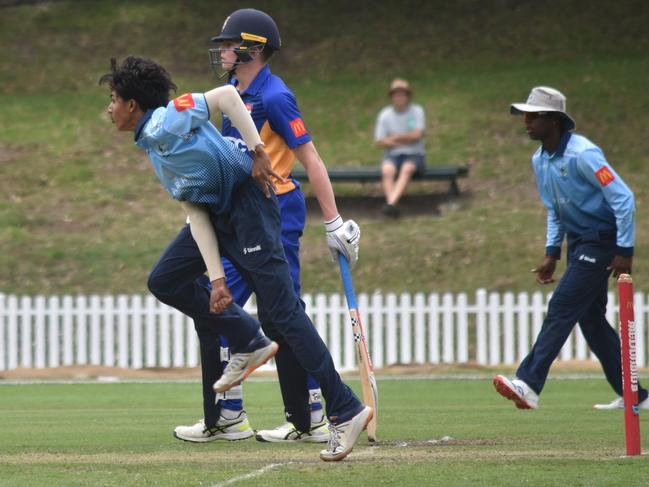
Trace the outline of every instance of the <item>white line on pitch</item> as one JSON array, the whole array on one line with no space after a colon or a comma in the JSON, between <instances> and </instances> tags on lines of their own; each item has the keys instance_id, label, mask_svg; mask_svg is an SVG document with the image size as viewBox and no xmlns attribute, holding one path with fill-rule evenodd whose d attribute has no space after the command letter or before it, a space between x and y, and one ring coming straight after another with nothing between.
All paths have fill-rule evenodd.
<instances>
[{"instance_id":1,"label":"white line on pitch","mask_svg":"<svg viewBox=\"0 0 649 487\"><path fill-rule=\"evenodd\" d=\"M284 463L269 464L255 471L226 480L226 481L215 484L210 487L224 487L240 481L245 480L263 475L268 471L273 469L279 467L296 463L297 462L288 462Z\"/></svg>"}]
</instances>

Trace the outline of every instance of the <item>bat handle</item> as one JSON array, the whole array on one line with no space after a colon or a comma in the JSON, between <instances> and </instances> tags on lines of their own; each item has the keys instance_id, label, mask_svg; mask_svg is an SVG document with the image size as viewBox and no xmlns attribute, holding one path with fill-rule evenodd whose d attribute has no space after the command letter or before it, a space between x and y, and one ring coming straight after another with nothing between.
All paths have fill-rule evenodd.
<instances>
[{"instance_id":1,"label":"bat handle","mask_svg":"<svg viewBox=\"0 0 649 487\"><path fill-rule=\"evenodd\" d=\"M339 265L345 294L349 308L353 309L357 309L356 296L353 288L353 284L350 271L348 262L343 254L339 253L338 258Z\"/></svg>"}]
</instances>

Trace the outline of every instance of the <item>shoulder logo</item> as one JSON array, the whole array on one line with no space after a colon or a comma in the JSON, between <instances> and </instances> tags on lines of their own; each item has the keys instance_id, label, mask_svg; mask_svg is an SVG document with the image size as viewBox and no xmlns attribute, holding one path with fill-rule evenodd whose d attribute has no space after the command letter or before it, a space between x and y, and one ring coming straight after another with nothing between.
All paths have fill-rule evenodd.
<instances>
[{"instance_id":1,"label":"shoulder logo","mask_svg":"<svg viewBox=\"0 0 649 487\"><path fill-rule=\"evenodd\" d=\"M602 187L604 187L614 181L615 177L611 172L608 167L604 166L599 169L595 174Z\"/></svg>"},{"instance_id":2,"label":"shoulder logo","mask_svg":"<svg viewBox=\"0 0 649 487\"><path fill-rule=\"evenodd\" d=\"M295 137L300 137L308 133L305 126L301 118L297 118L289 122L289 124L293 133Z\"/></svg>"},{"instance_id":3,"label":"shoulder logo","mask_svg":"<svg viewBox=\"0 0 649 487\"><path fill-rule=\"evenodd\" d=\"M195 104L191 93L186 93L178 97L173 100L173 103L177 111L179 112L189 108L194 108Z\"/></svg>"},{"instance_id":4,"label":"shoulder logo","mask_svg":"<svg viewBox=\"0 0 649 487\"><path fill-rule=\"evenodd\" d=\"M246 103L245 106L247 110L251 115L253 111L253 104L251 103Z\"/></svg>"}]
</instances>

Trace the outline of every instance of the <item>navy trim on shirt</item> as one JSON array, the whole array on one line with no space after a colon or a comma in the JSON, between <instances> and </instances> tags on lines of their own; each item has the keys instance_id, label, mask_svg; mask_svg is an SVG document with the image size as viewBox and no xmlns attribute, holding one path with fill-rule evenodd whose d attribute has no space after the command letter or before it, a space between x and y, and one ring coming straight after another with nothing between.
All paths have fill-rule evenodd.
<instances>
[{"instance_id":1,"label":"navy trim on shirt","mask_svg":"<svg viewBox=\"0 0 649 487\"><path fill-rule=\"evenodd\" d=\"M544 152L551 157L561 157L563 156L568 143L572 134L570 131L565 131L562 135L559 143L556 150L553 154L549 154L549 153L542 145L542 152Z\"/></svg>"},{"instance_id":2,"label":"navy trim on shirt","mask_svg":"<svg viewBox=\"0 0 649 487\"><path fill-rule=\"evenodd\" d=\"M622 247L616 246L616 255L624 257L632 257L634 253L634 247Z\"/></svg>"},{"instance_id":3,"label":"navy trim on shirt","mask_svg":"<svg viewBox=\"0 0 649 487\"><path fill-rule=\"evenodd\" d=\"M148 109L140 119L138 122L134 131L134 139L136 142L139 138L142 130L146 124L150 119L154 111L154 109Z\"/></svg>"},{"instance_id":4,"label":"navy trim on shirt","mask_svg":"<svg viewBox=\"0 0 649 487\"><path fill-rule=\"evenodd\" d=\"M559 246L550 246L546 247L546 256L551 257L553 257L557 259L560 259L561 253L561 247Z\"/></svg>"}]
</instances>

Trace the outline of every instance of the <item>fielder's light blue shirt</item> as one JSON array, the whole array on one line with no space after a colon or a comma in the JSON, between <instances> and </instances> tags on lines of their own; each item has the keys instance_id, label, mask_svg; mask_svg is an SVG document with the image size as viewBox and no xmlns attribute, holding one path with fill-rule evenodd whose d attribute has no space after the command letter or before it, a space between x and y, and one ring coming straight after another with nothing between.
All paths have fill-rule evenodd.
<instances>
[{"instance_id":1,"label":"fielder's light blue shirt","mask_svg":"<svg viewBox=\"0 0 649 487\"><path fill-rule=\"evenodd\" d=\"M209 205L216 214L228 211L233 190L242 182L250 177L252 161L249 155L237 149L233 143L225 139L209 121L209 111L203 94L193 94L187 93L170 102L167 106L147 111L138 124L135 131L135 144L145 150L161 183L173 198L177 200Z\"/></svg>"},{"instance_id":2,"label":"fielder's light blue shirt","mask_svg":"<svg viewBox=\"0 0 649 487\"><path fill-rule=\"evenodd\" d=\"M635 209L633 193L606 160L602 150L586 138L580 135L567 132L563 136L555 154L550 154L541 146L532 157L532 164L540 197L547 209L547 227L546 254L559 258L561 245L564 237L576 238L588 235L606 233L616 235L617 255L632 256L635 237Z\"/></svg>"}]
</instances>

